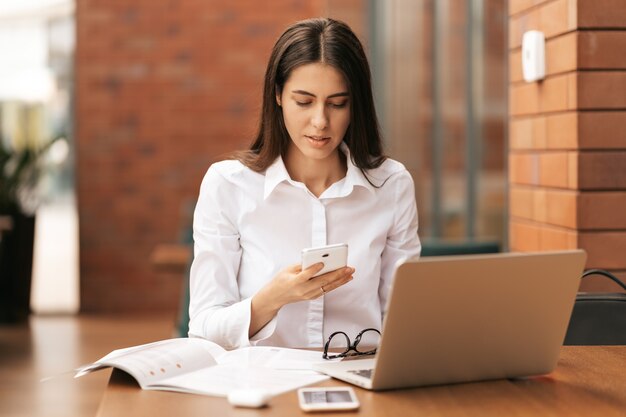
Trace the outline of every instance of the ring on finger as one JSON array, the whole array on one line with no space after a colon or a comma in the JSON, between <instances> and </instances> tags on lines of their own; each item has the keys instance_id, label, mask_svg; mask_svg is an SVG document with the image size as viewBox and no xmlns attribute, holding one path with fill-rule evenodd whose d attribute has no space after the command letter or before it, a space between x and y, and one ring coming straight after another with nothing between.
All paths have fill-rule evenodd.
<instances>
[{"instance_id":1,"label":"ring on finger","mask_svg":"<svg viewBox=\"0 0 626 417\"><path fill-rule=\"evenodd\" d=\"M320 286L320 289L322 293L322 295L325 295L326 291L325 291L323 286Z\"/></svg>"}]
</instances>

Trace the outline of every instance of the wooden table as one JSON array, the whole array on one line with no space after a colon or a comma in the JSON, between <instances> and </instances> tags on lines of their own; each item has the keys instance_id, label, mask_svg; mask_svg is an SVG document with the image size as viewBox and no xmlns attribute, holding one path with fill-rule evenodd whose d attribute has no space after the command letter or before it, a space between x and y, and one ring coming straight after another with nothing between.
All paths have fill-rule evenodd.
<instances>
[{"instance_id":1,"label":"wooden table","mask_svg":"<svg viewBox=\"0 0 626 417\"><path fill-rule=\"evenodd\" d=\"M352 413L324 413L323 416L346 416L351 415L384 417L425 416L586 416L626 416L626 346L568 346L562 348L559 362L556 370L548 376L516 380L504 380L379 392L372 392L354 387L361 404L360 411ZM131 377L119 371L114 371L102 399L98 413L98 417L119 416L204 416L285 416L312 415L302 412L299 408L295 391L278 396L270 400L269 406L261 409L246 409L232 407L224 398L166 392L141 390ZM340 386L345 384L334 379L318 384L324 386Z\"/></svg>"}]
</instances>

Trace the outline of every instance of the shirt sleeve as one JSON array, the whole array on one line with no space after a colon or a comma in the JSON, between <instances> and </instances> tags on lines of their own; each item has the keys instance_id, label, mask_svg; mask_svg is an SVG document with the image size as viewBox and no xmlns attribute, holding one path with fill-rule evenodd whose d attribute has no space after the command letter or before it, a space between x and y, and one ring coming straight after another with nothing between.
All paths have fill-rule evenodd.
<instances>
[{"instance_id":1,"label":"shirt sleeve","mask_svg":"<svg viewBox=\"0 0 626 417\"><path fill-rule=\"evenodd\" d=\"M251 341L248 336L251 317L251 298L241 299L237 279L242 252L236 220L238 203L235 187L212 165L203 179L197 204L195 208L193 221L194 257L190 272L189 336L206 338L228 349L232 349L247 346L272 334L276 324L276 318L267 324Z\"/></svg>"},{"instance_id":2,"label":"shirt sleeve","mask_svg":"<svg viewBox=\"0 0 626 417\"><path fill-rule=\"evenodd\" d=\"M385 247L382 254L381 273L381 278L379 286L379 296L383 319L387 308L387 303L396 267L400 261L419 256L421 252L421 244L418 235L418 217L413 180L409 172L405 170L395 175L394 181L395 191L394 201L395 207L393 225L387 236Z\"/></svg>"}]
</instances>

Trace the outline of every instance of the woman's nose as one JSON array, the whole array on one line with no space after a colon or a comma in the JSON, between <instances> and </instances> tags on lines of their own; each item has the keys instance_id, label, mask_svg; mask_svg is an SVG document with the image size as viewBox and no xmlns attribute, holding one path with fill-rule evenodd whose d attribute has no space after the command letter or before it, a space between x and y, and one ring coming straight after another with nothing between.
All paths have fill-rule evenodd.
<instances>
[{"instance_id":1,"label":"woman's nose","mask_svg":"<svg viewBox=\"0 0 626 417\"><path fill-rule=\"evenodd\" d=\"M328 127L328 118L326 112L325 106L317 106L312 117L311 122L314 128L322 130Z\"/></svg>"}]
</instances>

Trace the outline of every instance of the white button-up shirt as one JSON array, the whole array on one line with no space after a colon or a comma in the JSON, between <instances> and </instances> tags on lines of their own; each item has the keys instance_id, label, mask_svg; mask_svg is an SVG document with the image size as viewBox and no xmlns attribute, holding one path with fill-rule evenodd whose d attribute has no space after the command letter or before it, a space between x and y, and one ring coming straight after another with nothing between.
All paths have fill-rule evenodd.
<instances>
[{"instance_id":1,"label":"white button-up shirt","mask_svg":"<svg viewBox=\"0 0 626 417\"><path fill-rule=\"evenodd\" d=\"M304 184L291 179L280 156L264 173L254 172L238 161L230 160L213 164L204 177L194 215L194 257L190 277L190 336L207 338L229 349L259 344L288 347L321 347L333 331L344 331L352 339L364 328L381 329L384 312L396 264L401 259L419 256L421 247L417 232L418 222L413 181L409 173L401 163L388 159L378 168L366 171L375 188L351 161L347 146L343 143L340 148L347 156L347 175L317 197L308 190ZM251 298L282 269L289 265L301 263L301 249L337 243L348 243L348 264L356 269L353 280L315 300L297 302L283 306L275 317L252 338L248 336L251 317Z\"/></svg>"}]
</instances>

